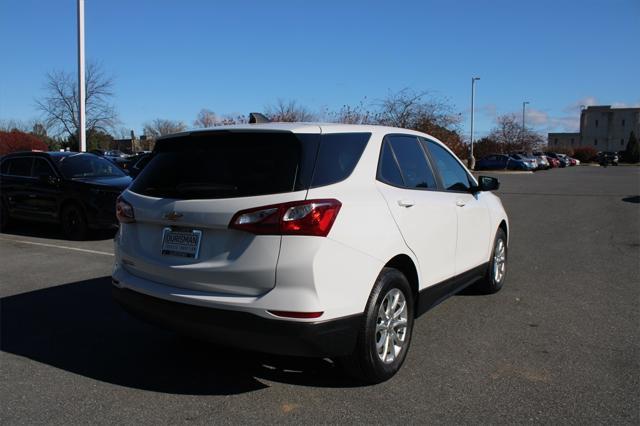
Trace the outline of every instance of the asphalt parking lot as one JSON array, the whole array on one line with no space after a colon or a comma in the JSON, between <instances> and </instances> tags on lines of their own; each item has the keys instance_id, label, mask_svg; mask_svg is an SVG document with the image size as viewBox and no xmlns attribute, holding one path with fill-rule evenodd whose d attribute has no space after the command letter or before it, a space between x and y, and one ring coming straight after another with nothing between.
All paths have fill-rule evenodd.
<instances>
[{"instance_id":1,"label":"asphalt parking lot","mask_svg":"<svg viewBox=\"0 0 640 426\"><path fill-rule=\"evenodd\" d=\"M512 222L507 283L500 293L490 296L459 294L417 320L411 349L402 371L390 381L376 386L359 386L343 376L329 361L277 357L222 348L185 339L133 320L110 301L110 275L112 260L111 234L98 235L86 242L64 241L52 227L19 225L0 235L0 350L0 424L30 423L65 424L90 423L250 423L501 423L640 424L640 167L578 167L528 174L497 174L502 183L499 193Z\"/></svg>"}]
</instances>

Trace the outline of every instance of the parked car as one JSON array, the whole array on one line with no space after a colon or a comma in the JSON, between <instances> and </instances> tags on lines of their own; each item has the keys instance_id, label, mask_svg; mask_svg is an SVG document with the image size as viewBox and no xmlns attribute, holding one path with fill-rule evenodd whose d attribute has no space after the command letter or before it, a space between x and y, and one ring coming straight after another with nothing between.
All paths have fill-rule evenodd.
<instances>
[{"instance_id":1,"label":"parked car","mask_svg":"<svg viewBox=\"0 0 640 426\"><path fill-rule=\"evenodd\" d=\"M124 153L118 150L111 150L109 151L105 151L104 156L107 159L111 161L123 170L128 171L131 165L134 158L133 156Z\"/></svg>"},{"instance_id":2,"label":"parked car","mask_svg":"<svg viewBox=\"0 0 640 426\"><path fill-rule=\"evenodd\" d=\"M598 155L597 160L598 158L598 163L602 165L610 165L617 166L619 161L618 154L614 152L599 152Z\"/></svg>"},{"instance_id":3,"label":"parked car","mask_svg":"<svg viewBox=\"0 0 640 426\"><path fill-rule=\"evenodd\" d=\"M520 160L528 164L529 168L529 170L533 171L537 170L538 166L538 162L537 161L534 157L530 157L526 155L515 153L511 154L510 153L510 157L517 160Z\"/></svg>"},{"instance_id":4,"label":"parked car","mask_svg":"<svg viewBox=\"0 0 640 426\"><path fill-rule=\"evenodd\" d=\"M502 170L506 169L511 170L519 170L528 171L532 169L530 163L512 157L504 154L493 154L477 161L475 165L476 170Z\"/></svg>"},{"instance_id":5,"label":"parked car","mask_svg":"<svg viewBox=\"0 0 640 426\"><path fill-rule=\"evenodd\" d=\"M545 152L545 156L546 154L548 158L549 157L556 159L559 163L560 167L563 168L567 166L568 162L565 157L561 154L556 153L552 152Z\"/></svg>"},{"instance_id":6,"label":"parked car","mask_svg":"<svg viewBox=\"0 0 640 426\"><path fill-rule=\"evenodd\" d=\"M537 161L538 163L538 169L547 170L551 168L552 167L549 160L545 154L541 152L533 152L532 155Z\"/></svg>"},{"instance_id":7,"label":"parked car","mask_svg":"<svg viewBox=\"0 0 640 426\"><path fill-rule=\"evenodd\" d=\"M547 157L548 160L551 168L557 168L561 167L561 164L559 160L555 158L548 156Z\"/></svg>"},{"instance_id":8,"label":"parked car","mask_svg":"<svg viewBox=\"0 0 640 426\"><path fill-rule=\"evenodd\" d=\"M131 163L132 165L128 167L128 171L131 177L135 179L149 162L151 158L151 153L146 152L135 156L135 160Z\"/></svg>"},{"instance_id":9,"label":"parked car","mask_svg":"<svg viewBox=\"0 0 640 426\"><path fill-rule=\"evenodd\" d=\"M115 204L116 199L132 180L112 163L91 153L62 152L19 152L3 156L0 165L0 201L2 212L2 227L6 226L11 218L16 218L44 222L59 223L66 237L70 239L79 240L85 238L90 228L109 228L116 227Z\"/></svg>"},{"instance_id":10,"label":"parked car","mask_svg":"<svg viewBox=\"0 0 640 426\"><path fill-rule=\"evenodd\" d=\"M500 290L505 280L509 221L500 201L491 191L498 188L498 180L489 176L476 179L447 147L428 135L404 129L373 126L269 123L195 131L158 139L150 162L117 201L117 214L122 226L115 240L114 297L129 313L183 333L206 338L226 345L280 354L337 358L353 374L369 382L381 382L393 376L401 366L409 348L415 318L471 283L488 293Z\"/></svg>"}]
</instances>

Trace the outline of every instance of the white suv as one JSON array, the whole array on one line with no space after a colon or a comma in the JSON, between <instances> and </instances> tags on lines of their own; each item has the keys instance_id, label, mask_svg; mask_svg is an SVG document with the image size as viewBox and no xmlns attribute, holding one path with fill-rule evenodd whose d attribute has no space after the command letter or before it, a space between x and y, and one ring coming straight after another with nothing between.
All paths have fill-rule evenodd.
<instances>
[{"instance_id":1,"label":"white suv","mask_svg":"<svg viewBox=\"0 0 640 426\"><path fill-rule=\"evenodd\" d=\"M357 125L290 123L271 123L224 127L167 136L158 140L149 164L117 201L117 213L121 226L115 239L116 257L113 273L114 297L132 314L167 328L241 348L288 355L330 357L342 361L354 375L369 382L381 382L393 376L401 366L409 348L415 318L471 283L489 293L500 290L505 278L509 222L499 198L487 191L499 188L497 180L488 176L476 180L446 146L427 134L397 128Z\"/></svg>"}]
</instances>

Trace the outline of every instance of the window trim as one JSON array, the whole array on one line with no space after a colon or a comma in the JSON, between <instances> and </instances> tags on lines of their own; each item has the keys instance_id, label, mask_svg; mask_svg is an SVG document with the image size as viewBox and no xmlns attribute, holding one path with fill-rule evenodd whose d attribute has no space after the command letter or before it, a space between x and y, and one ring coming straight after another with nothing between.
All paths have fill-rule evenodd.
<instances>
[{"instance_id":1,"label":"window trim","mask_svg":"<svg viewBox=\"0 0 640 426\"><path fill-rule=\"evenodd\" d=\"M382 183L393 187L407 190L422 191L427 191L438 192L443 190L439 177L432 165L427 153L421 143L420 144L419 136L410 134L398 133L389 133L384 135L380 144L380 147L378 155L378 162L376 170L376 180ZM391 152L397 168L403 181L403 186L399 186L385 180L381 175L382 155L385 144L388 143L387 137L391 137L393 136L410 137L415 139L423 154L427 165L430 169L436 182L436 188L409 187L407 186L395 152L392 146L389 143L389 148Z\"/></svg>"}]
</instances>

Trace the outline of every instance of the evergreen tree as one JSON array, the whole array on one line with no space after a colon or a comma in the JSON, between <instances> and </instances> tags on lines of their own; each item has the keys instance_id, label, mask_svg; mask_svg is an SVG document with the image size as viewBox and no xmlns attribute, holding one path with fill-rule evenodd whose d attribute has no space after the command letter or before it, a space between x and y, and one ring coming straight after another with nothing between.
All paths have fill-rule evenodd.
<instances>
[{"instance_id":1,"label":"evergreen tree","mask_svg":"<svg viewBox=\"0 0 640 426\"><path fill-rule=\"evenodd\" d=\"M640 162L640 147L637 139L633 131L632 131L630 135L628 143L626 148L624 157L626 162L632 163L636 163Z\"/></svg>"}]
</instances>

